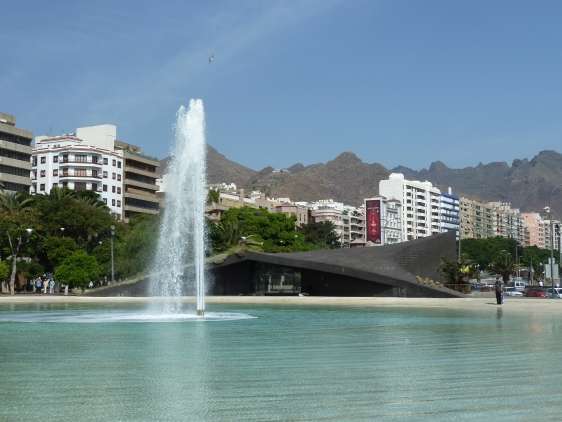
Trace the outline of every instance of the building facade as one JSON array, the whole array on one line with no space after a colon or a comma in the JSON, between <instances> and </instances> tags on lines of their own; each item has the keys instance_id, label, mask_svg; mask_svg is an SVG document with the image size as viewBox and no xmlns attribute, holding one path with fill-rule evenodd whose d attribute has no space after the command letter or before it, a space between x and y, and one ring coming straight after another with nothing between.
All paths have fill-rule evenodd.
<instances>
[{"instance_id":1,"label":"building facade","mask_svg":"<svg viewBox=\"0 0 562 422\"><path fill-rule=\"evenodd\" d=\"M440 233L440 202L441 194L440 190L427 181L423 182L406 180L403 174L399 173L392 173L387 180L381 180L379 183L379 191L380 195L392 200L400 201L402 210L402 236L404 240L411 240L429 236Z\"/></svg>"},{"instance_id":2,"label":"building facade","mask_svg":"<svg viewBox=\"0 0 562 422\"><path fill-rule=\"evenodd\" d=\"M31 167L31 159L32 149L31 145L33 137L29 131L16 127L16 120L14 116L0 112L0 189L13 192L29 192L31 181L30 175Z\"/></svg>"},{"instance_id":3,"label":"building facade","mask_svg":"<svg viewBox=\"0 0 562 422\"><path fill-rule=\"evenodd\" d=\"M452 188L449 188L447 193L441 193L439 200L439 227L441 233L452 231L456 233L458 238L460 227L460 198L452 192Z\"/></svg>"},{"instance_id":4,"label":"building facade","mask_svg":"<svg viewBox=\"0 0 562 422\"><path fill-rule=\"evenodd\" d=\"M33 194L48 194L55 187L66 188L77 191L86 190L96 192L116 217L126 220L138 213L157 214L159 209L159 201L156 195L156 165L151 165L157 160L145 158L137 152L131 152L122 146L127 145L131 148L139 148L117 141L117 128L113 125L101 125L78 128L75 133L52 137L48 136L36 136L32 154L32 183L30 191ZM151 206L134 207L131 211L131 198L134 206L137 196L143 205L146 196Z\"/></svg>"},{"instance_id":5,"label":"building facade","mask_svg":"<svg viewBox=\"0 0 562 422\"><path fill-rule=\"evenodd\" d=\"M158 214L160 209L160 196L156 193L160 190L157 181L159 177L158 169L161 163L155 158L144 155L140 147L121 141L115 139L114 148L122 154L124 162L123 189L124 211L123 216L126 221L137 215L148 214Z\"/></svg>"},{"instance_id":6,"label":"building facade","mask_svg":"<svg viewBox=\"0 0 562 422\"><path fill-rule=\"evenodd\" d=\"M365 219L365 228L364 237L366 246L379 246L403 242L402 213L402 205L400 201L396 199L388 199L381 196L364 199ZM375 232L372 233L373 228Z\"/></svg>"}]
</instances>

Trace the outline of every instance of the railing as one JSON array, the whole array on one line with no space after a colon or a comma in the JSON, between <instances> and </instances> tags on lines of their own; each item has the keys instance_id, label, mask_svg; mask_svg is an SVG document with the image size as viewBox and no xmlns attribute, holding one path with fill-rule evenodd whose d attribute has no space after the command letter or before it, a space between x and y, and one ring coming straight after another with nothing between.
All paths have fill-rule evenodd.
<instances>
[{"instance_id":1,"label":"railing","mask_svg":"<svg viewBox=\"0 0 562 422\"><path fill-rule=\"evenodd\" d=\"M59 175L59 178L82 178L97 179L101 179L103 178L99 175L93 176L95 175L73 175L65 173L61 175Z\"/></svg>"}]
</instances>

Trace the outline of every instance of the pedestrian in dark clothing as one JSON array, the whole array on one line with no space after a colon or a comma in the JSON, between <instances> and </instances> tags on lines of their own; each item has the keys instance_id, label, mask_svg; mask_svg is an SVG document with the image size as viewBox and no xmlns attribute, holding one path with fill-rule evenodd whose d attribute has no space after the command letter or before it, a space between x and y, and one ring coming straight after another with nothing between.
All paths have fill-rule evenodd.
<instances>
[{"instance_id":1,"label":"pedestrian in dark clothing","mask_svg":"<svg viewBox=\"0 0 562 422\"><path fill-rule=\"evenodd\" d=\"M503 304L503 288L501 280L498 276L496 279L495 288L496 300L498 305L499 305Z\"/></svg>"}]
</instances>

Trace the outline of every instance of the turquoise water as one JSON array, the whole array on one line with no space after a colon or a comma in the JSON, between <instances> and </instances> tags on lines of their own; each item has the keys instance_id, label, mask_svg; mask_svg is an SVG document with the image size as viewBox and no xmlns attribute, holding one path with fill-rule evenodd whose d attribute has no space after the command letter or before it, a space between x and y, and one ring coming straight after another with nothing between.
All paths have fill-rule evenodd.
<instances>
[{"instance_id":1,"label":"turquoise water","mask_svg":"<svg viewBox=\"0 0 562 422\"><path fill-rule=\"evenodd\" d=\"M219 321L69 323L65 322L13 322L33 319L57 321L57 315L94 318L98 315L133 313L140 308L57 306L26 307L0 306L0 421L397 421L408 420L455 421L562 420L562 323L554 317L501 312L491 305L489 312L406 309L290 307L211 307L211 311L237 313L257 317Z\"/></svg>"}]
</instances>

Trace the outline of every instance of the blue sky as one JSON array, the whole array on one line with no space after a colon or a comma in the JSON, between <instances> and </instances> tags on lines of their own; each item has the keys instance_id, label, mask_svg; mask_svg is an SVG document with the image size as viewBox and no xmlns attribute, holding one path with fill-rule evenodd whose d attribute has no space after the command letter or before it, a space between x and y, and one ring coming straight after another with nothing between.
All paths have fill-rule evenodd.
<instances>
[{"instance_id":1,"label":"blue sky","mask_svg":"<svg viewBox=\"0 0 562 422\"><path fill-rule=\"evenodd\" d=\"M543 149L562 150L562 25L562 1L454 1L356 0L256 1L60 1L52 2L19 0L2 6L0 85L0 110L16 115L19 125L37 134L70 132L77 126L110 122L118 125L119 138L142 146L147 153L163 158L170 149L175 111L191 97L202 97L206 104L208 142L232 159L256 169L266 166L283 167L300 161L306 164L328 160L349 149L366 161L421 168L438 159L454 167L529 157ZM213 52L216 60L210 65L207 58Z\"/></svg>"}]
</instances>

